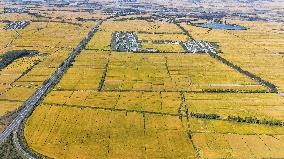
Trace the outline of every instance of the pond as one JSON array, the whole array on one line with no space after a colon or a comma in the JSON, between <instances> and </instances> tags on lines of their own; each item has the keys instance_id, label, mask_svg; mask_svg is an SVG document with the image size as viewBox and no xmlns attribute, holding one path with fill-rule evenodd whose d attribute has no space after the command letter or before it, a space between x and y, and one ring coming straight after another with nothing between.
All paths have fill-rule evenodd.
<instances>
[{"instance_id":1,"label":"pond","mask_svg":"<svg viewBox=\"0 0 284 159\"><path fill-rule=\"evenodd\" d=\"M246 30L247 28L245 27L233 24L218 23L216 22L212 22L208 23L198 23L194 25L197 26L205 28L216 29L234 30Z\"/></svg>"}]
</instances>

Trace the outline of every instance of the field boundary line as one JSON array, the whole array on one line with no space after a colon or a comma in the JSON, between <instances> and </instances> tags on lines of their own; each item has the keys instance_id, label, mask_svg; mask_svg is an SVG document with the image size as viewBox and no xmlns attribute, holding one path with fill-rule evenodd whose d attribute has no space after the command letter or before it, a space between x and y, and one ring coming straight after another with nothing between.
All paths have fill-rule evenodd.
<instances>
[{"instance_id":1,"label":"field boundary line","mask_svg":"<svg viewBox=\"0 0 284 159\"><path fill-rule=\"evenodd\" d=\"M181 98L181 105L180 103L181 107L183 107L184 108L186 120L187 128L187 132L188 138L191 143L193 147L195 152L195 156L198 158L201 158L200 155L198 147L196 145L193 140L193 136L191 128L189 119L190 117L188 111L189 113L189 109L186 103L186 99L184 93L185 92L180 92ZM181 121L182 123L182 119L181 117Z\"/></svg>"},{"instance_id":2,"label":"field boundary line","mask_svg":"<svg viewBox=\"0 0 284 159\"><path fill-rule=\"evenodd\" d=\"M105 82L107 74L110 61L111 55L111 53L109 53L108 60L104 68L104 71L102 75L101 80L99 84L98 90L100 93L103 89Z\"/></svg>"},{"instance_id":3,"label":"field boundary line","mask_svg":"<svg viewBox=\"0 0 284 159\"><path fill-rule=\"evenodd\" d=\"M168 113L161 112L147 111L142 110L128 109L123 109L115 108L105 107L85 105L69 105L65 104L51 103L47 103L46 102L42 103L42 104L46 105L62 107L67 107L76 108L85 109L89 108L90 109L103 110L107 111L122 112L132 112L144 114L148 114L161 115L170 116L174 116L178 117L179 115L180 114Z\"/></svg>"}]
</instances>

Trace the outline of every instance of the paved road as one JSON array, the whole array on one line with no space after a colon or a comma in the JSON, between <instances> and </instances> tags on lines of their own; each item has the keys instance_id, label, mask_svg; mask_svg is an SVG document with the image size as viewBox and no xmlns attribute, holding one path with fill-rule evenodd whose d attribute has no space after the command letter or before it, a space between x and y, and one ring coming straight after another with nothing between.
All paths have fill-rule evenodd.
<instances>
[{"instance_id":1,"label":"paved road","mask_svg":"<svg viewBox=\"0 0 284 159\"><path fill-rule=\"evenodd\" d=\"M13 140L15 145L17 149L22 155L23 156L28 159L36 159L36 158L32 156L27 152L26 152L22 146L21 145L19 141L17 133L18 133L16 129L13 133Z\"/></svg>"},{"instance_id":2,"label":"paved road","mask_svg":"<svg viewBox=\"0 0 284 159\"><path fill-rule=\"evenodd\" d=\"M78 45L73 51L69 57L64 61L50 78L44 83L42 87L37 90L25 103L23 106L23 108L18 115L5 129L0 135L0 145L12 132L12 131L18 128L20 124L36 106L36 105L40 100L47 92L49 89L53 87L64 73L64 72L75 58L82 50L97 30L103 21L104 20L100 20L97 24L88 34Z\"/></svg>"}]
</instances>

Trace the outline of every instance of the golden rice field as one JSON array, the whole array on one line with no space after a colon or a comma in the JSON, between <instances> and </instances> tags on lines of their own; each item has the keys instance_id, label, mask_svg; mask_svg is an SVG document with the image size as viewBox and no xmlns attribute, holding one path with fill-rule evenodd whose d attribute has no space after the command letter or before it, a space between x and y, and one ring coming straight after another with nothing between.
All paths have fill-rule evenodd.
<instances>
[{"instance_id":1,"label":"golden rice field","mask_svg":"<svg viewBox=\"0 0 284 159\"><path fill-rule=\"evenodd\" d=\"M105 82L103 89L106 90L144 90L167 91L200 91L210 89L218 89L249 90L264 90L266 89L247 77L242 75L213 59L207 55L179 54L180 55L172 54L140 54L118 53L112 53Z\"/></svg>"},{"instance_id":2,"label":"golden rice field","mask_svg":"<svg viewBox=\"0 0 284 159\"><path fill-rule=\"evenodd\" d=\"M148 22L144 20L135 20L117 21L109 20L102 24L102 26L100 27L102 30L114 32L115 31L137 31L141 32L158 33L172 33L170 34L177 33L182 33L182 32L176 25L172 23L160 22Z\"/></svg>"},{"instance_id":3,"label":"golden rice field","mask_svg":"<svg viewBox=\"0 0 284 159\"><path fill-rule=\"evenodd\" d=\"M143 42L142 44L142 48L147 49L152 49L159 50L159 52L168 53L181 53L185 52L183 48L180 44L155 44L152 42Z\"/></svg>"},{"instance_id":4,"label":"golden rice field","mask_svg":"<svg viewBox=\"0 0 284 159\"><path fill-rule=\"evenodd\" d=\"M1 106L0 112L0 116L2 116L8 113L9 112L10 112L17 109L18 108L22 105L22 102L12 101L0 101L0 108ZM3 127L2 128L2 124L0 127L1 131Z\"/></svg>"},{"instance_id":5,"label":"golden rice field","mask_svg":"<svg viewBox=\"0 0 284 159\"><path fill-rule=\"evenodd\" d=\"M161 51L159 52L163 52L168 53L166 52L175 53L180 53L185 52L185 51L181 45L179 43L188 41L188 37L186 35L178 33L172 34L167 33L161 34L151 34L147 33L147 34L138 32L137 36L138 38L138 40L142 41L142 48L145 49L153 49ZM175 44L156 44L154 43L158 41L158 42L163 41L168 41L175 42Z\"/></svg>"},{"instance_id":6,"label":"golden rice field","mask_svg":"<svg viewBox=\"0 0 284 159\"><path fill-rule=\"evenodd\" d=\"M229 93L208 93L204 94L198 93L185 93L186 102L188 106L190 112L197 113L213 114L217 114L221 116L221 118L226 118L229 116L238 116L243 118L248 117L252 117L260 119L274 120L278 120L283 121L284 119L284 108L283 110L284 102L284 98L276 94L253 94L245 93L247 94Z\"/></svg>"},{"instance_id":7,"label":"golden rice field","mask_svg":"<svg viewBox=\"0 0 284 159\"><path fill-rule=\"evenodd\" d=\"M140 111L155 112L167 114L173 114L177 115L177 112L181 101L181 97L180 93L176 92L160 92L162 93L154 92L92 92L70 91L51 91L44 100L43 103L59 105L79 106L86 107L91 107L103 109L117 109L133 111Z\"/></svg>"},{"instance_id":8,"label":"golden rice field","mask_svg":"<svg viewBox=\"0 0 284 159\"><path fill-rule=\"evenodd\" d=\"M68 56L73 48L75 48L77 45L89 31L90 24L83 27L65 23L44 21L40 22L33 22L24 29L15 31L13 30L5 30L1 28L7 24L1 23L0 36L1 34L0 47L0 54L4 54L9 51L16 50L38 50L40 55L20 58L15 60L6 67L0 70L0 97L1 101L0 116L4 115L9 112L13 111L20 106L34 93L36 89L42 86L43 82L47 80L54 72L57 68ZM10 20L41 20L43 19L27 18L25 14L2 14L0 15L3 19ZM97 22L91 22L93 26Z\"/></svg>"},{"instance_id":9,"label":"golden rice field","mask_svg":"<svg viewBox=\"0 0 284 159\"><path fill-rule=\"evenodd\" d=\"M188 140L186 131L176 116L171 116L151 115L134 112L122 112L98 110L89 108L61 107L46 105L40 105L35 111L31 117L27 122L25 130L25 135L28 143L32 148L45 155L56 158L90 158L91 156L99 158L139 158L143 157L166 158L181 158L186 155L189 158L194 158L194 151L193 147Z\"/></svg>"},{"instance_id":10,"label":"golden rice field","mask_svg":"<svg viewBox=\"0 0 284 159\"><path fill-rule=\"evenodd\" d=\"M85 49L75 59L59 81L44 98L25 122L24 129L24 137L29 147L40 154L53 158L198 158L284 158L284 130L283 126L258 123L243 123L227 119L230 116L247 117L273 121L284 121L284 98L276 94L269 93L269 89L206 54L198 54L184 53L184 49L177 43L186 41L190 38L174 23L156 21L152 22L144 20L124 20L119 18L104 21ZM59 10L51 10L47 8L41 8L41 14L51 17L52 21L41 21L47 19L31 17L25 14L1 14L0 18L14 20L42 20L37 22L33 22L24 29L18 31L19 36L13 31L0 29L0 36L5 38L0 39L0 55L12 50L38 50L41 55L19 58L0 71L0 117L21 107L26 100L48 79L96 23L95 19L107 17L101 12L70 12L73 8L64 7ZM187 29L194 39L215 42L220 46L221 56L244 69L256 74L283 89L284 74L283 69L284 64L282 59L283 35L278 32L281 28L278 24L263 22L250 22L231 19L225 19L229 22L247 26L249 30L241 31L209 30L185 24L181 25ZM113 33L118 31L135 32L144 49L155 48L161 53L112 52L110 47ZM217 119L198 118L191 114L214 114L221 117ZM154 44L155 41L172 41L178 44ZM76 21L78 17L92 19L85 21ZM1 22L0 27L5 25Z\"/></svg>"},{"instance_id":11,"label":"golden rice field","mask_svg":"<svg viewBox=\"0 0 284 159\"><path fill-rule=\"evenodd\" d=\"M86 49L91 49L109 51L110 49L110 45L112 37L112 33L116 31L135 31L138 37L138 40L143 41L149 41L147 42L142 42L142 48L147 49L156 49L162 52L184 52L184 49L179 44L175 45L161 44L152 44L153 41L161 40L180 41L187 41L187 36L182 34L181 30L174 24L170 23L158 22L149 22L142 20L130 20L126 21L108 21L102 24L99 31L96 34L88 44Z\"/></svg>"},{"instance_id":12,"label":"golden rice field","mask_svg":"<svg viewBox=\"0 0 284 159\"><path fill-rule=\"evenodd\" d=\"M89 49L94 49L101 50L110 51L111 48L110 47L112 36L112 32L109 31L99 30L93 37L87 45L86 48ZM105 37L103 38L100 37Z\"/></svg>"},{"instance_id":13,"label":"golden rice field","mask_svg":"<svg viewBox=\"0 0 284 159\"><path fill-rule=\"evenodd\" d=\"M275 127L252 124L242 124L230 122L222 121L210 121L202 119L190 119L189 123L191 127L192 133L193 142L199 151L200 158L284 158L284 153L282 147L284 146L283 133L284 127Z\"/></svg>"},{"instance_id":14,"label":"golden rice field","mask_svg":"<svg viewBox=\"0 0 284 159\"><path fill-rule=\"evenodd\" d=\"M191 34L194 38L206 40L218 43L223 53L221 56L247 70L252 72L261 77L269 81L279 87L281 91L283 91L284 83L284 73L283 69L284 64L282 51L283 52L284 43L283 39L284 35L279 33L274 30L280 30L282 26L276 23L264 22L259 22L235 21L231 20L230 22L242 25L249 28L248 30L238 31L213 30L209 31L208 29L187 25L183 25Z\"/></svg>"},{"instance_id":15,"label":"golden rice field","mask_svg":"<svg viewBox=\"0 0 284 159\"><path fill-rule=\"evenodd\" d=\"M109 57L109 53L105 52L99 52L87 50L85 50L78 56L73 64L63 77L62 79L56 87L57 89L78 90L94 90L98 89L101 78L104 71L104 69Z\"/></svg>"}]
</instances>

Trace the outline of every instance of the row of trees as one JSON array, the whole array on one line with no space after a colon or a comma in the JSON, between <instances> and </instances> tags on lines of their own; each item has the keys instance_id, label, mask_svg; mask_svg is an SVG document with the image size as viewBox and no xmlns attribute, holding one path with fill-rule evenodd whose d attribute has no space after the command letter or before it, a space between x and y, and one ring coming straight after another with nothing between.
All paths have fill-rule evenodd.
<instances>
[{"instance_id":1,"label":"row of trees","mask_svg":"<svg viewBox=\"0 0 284 159\"><path fill-rule=\"evenodd\" d=\"M11 133L6 139L0 146L0 158L5 159L23 159L23 157L21 157L18 153L16 149L16 148L15 144L14 146L13 137Z\"/></svg>"},{"instance_id":2,"label":"row of trees","mask_svg":"<svg viewBox=\"0 0 284 159\"><path fill-rule=\"evenodd\" d=\"M195 118L199 118L215 120L220 120L233 121L243 123L259 124L263 125L278 126L284 126L284 122L277 120L271 120L263 119L261 120L253 117L249 117L231 116L226 117L228 118L222 119L221 119L219 115L215 114L196 113L191 112L190 115L191 117Z\"/></svg>"},{"instance_id":3,"label":"row of trees","mask_svg":"<svg viewBox=\"0 0 284 159\"><path fill-rule=\"evenodd\" d=\"M216 119L214 120L220 119L220 116L216 114L211 114L199 113L195 113L191 112L190 115L191 117L196 118L212 119Z\"/></svg>"},{"instance_id":4,"label":"row of trees","mask_svg":"<svg viewBox=\"0 0 284 159\"><path fill-rule=\"evenodd\" d=\"M202 89L202 92L217 93L269 93L269 91L267 90L244 90L228 89Z\"/></svg>"},{"instance_id":5,"label":"row of trees","mask_svg":"<svg viewBox=\"0 0 284 159\"><path fill-rule=\"evenodd\" d=\"M13 50L15 51L10 51L1 56L0 57L0 69L2 69L9 65L11 63L15 60L19 58L21 58L27 56L32 56L38 53L38 51L32 50Z\"/></svg>"},{"instance_id":6,"label":"row of trees","mask_svg":"<svg viewBox=\"0 0 284 159\"><path fill-rule=\"evenodd\" d=\"M267 120L265 119L261 120L256 118L250 117L246 117L242 118L244 117L234 116L228 116L227 120L232 121L240 122L245 123L261 124L265 125L278 126L284 126L284 122L277 120Z\"/></svg>"}]
</instances>

